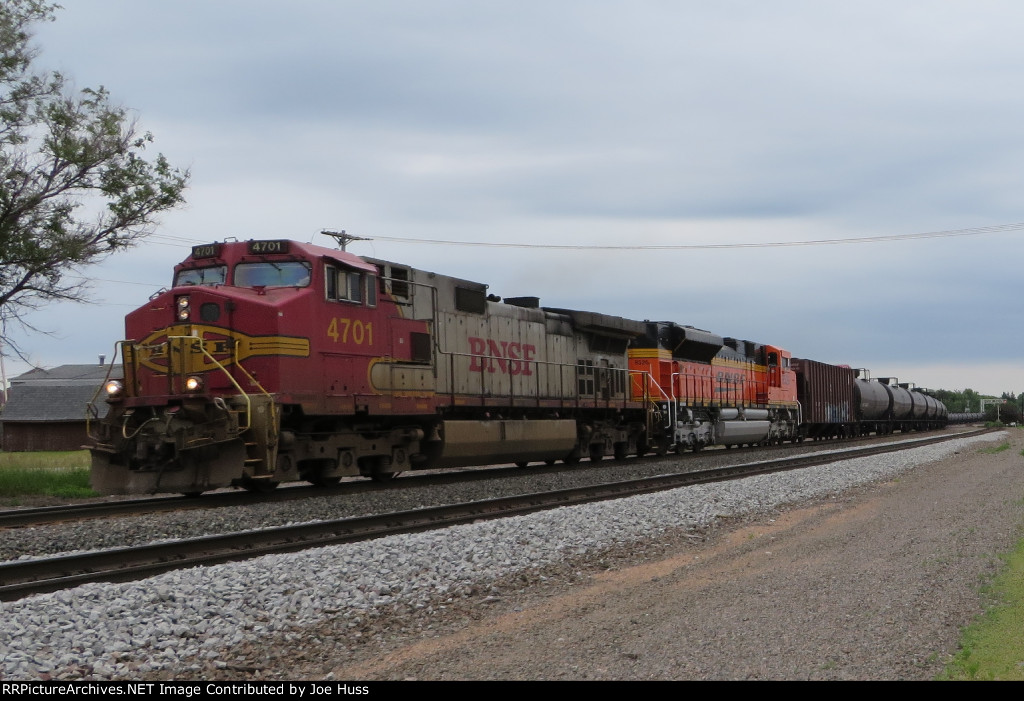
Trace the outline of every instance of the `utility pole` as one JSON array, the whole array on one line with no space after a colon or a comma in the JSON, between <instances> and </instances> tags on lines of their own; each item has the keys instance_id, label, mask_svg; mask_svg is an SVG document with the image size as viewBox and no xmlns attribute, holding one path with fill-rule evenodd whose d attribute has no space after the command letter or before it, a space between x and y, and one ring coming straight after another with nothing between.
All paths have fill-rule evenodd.
<instances>
[{"instance_id":1,"label":"utility pole","mask_svg":"<svg viewBox=\"0 0 1024 701\"><path fill-rule=\"evenodd\" d=\"M7 380L4 365L2 347L0 347L0 409L6 404L8 396L7 391Z\"/></svg>"},{"instance_id":2,"label":"utility pole","mask_svg":"<svg viewBox=\"0 0 1024 701\"><path fill-rule=\"evenodd\" d=\"M373 239L353 235L349 235L343 230L339 232L327 230L323 230L319 233L333 238L337 241L339 246L342 251L346 251L346 247L350 242L357 241L368 241Z\"/></svg>"}]
</instances>

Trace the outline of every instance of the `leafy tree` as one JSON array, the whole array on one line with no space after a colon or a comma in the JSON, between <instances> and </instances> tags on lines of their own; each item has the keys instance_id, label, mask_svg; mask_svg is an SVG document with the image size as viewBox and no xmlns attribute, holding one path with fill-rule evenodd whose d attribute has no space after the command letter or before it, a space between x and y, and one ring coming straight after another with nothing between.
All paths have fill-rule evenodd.
<instances>
[{"instance_id":1,"label":"leafy tree","mask_svg":"<svg viewBox=\"0 0 1024 701\"><path fill-rule=\"evenodd\" d=\"M54 300L85 301L88 283L74 275L79 267L98 262L111 253L131 247L152 231L157 214L181 204L189 172L172 168L161 154L148 161L142 155L153 136L139 132L127 109L113 104L103 87L74 92L63 75L33 68L39 50L30 44L32 24L53 20L56 6L43 0L4 0L0 7L0 339L11 345L6 331L11 320L31 329L24 316Z\"/></svg>"},{"instance_id":2,"label":"leafy tree","mask_svg":"<svg viewBox=\"0 0 1024 701\"><path fill-rule=\"evenodd\" d=\"M996 406L998 420L1004 423L1021 423L1022 419L1022 415L1020 407L1016 402L1008 401L1007 402Z\"/></svg>"},{"instance_id":3,"label":"leafy tree","mask_svg":"<svg viewBox=\"0 0 1024 701\"><path fill-rule=\"evenodd\" d=\"M933 395L946 406L947 410L951 413L975 412L979 411L981 395L977 392L969 388L964 390L937 390L933 392Z\"/></svg>"}]
</instances>

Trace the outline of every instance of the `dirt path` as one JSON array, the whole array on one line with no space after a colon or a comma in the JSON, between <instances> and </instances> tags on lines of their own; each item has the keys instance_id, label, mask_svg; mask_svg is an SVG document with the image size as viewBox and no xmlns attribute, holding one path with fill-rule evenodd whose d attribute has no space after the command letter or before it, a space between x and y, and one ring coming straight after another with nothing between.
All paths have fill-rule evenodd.
<instances>
[{"instance_id":1,"label":"dirt path","mask_svg":"<svg viewBox=\"0 0 1024 701\"><path fill-rule=\"evenodd\" d=\"M723 527L701 543L683 534L654 543L641 552L606 554L598 560L583 561L496 597L483 597L470 608L455 608L428 621L381 621L381 628L358 645L325 628L324 657L291 667L292 676L316 678L331 670L335 679L931 679L955 650L961 628L983 609L979 586L999 568L997 553L1008 550L1021 535L1024 522L1024 431L1011 431L1012 450L983 455L978 447L937 463L922 466L896 480L760 519Z\"/></svg>"}]
</instances>

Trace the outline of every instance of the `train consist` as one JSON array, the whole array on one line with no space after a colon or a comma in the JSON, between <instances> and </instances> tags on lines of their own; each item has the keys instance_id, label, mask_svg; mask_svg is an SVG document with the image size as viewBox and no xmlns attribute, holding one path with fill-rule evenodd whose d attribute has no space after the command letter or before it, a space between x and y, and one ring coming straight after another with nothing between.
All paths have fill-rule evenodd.
<instances>
[{"instance_id":1,"label":"train consist","mask_svg":"<svg viewBox=\"0 0 1024 701\"><path fill-rule=\"evenodd\" d=\"M126 340L120 343L124 376L107 382L107 415L91 424L93 489L106 493L201 492L233 484L257 491L298 479L326 485L352 474L385 481L401 471L502 462L563 461L741 445L938 428L946 423L946 407L928 395L891 380L870 380L850 368L795 358L781 347L730 338L671 322L639 321L590 312L542 307L536 297L496 298L481 284L333 249L284 240L216 243L194 247L190 256L174 268L174 285L126 317Z\"/></svg>"}]
</instances>

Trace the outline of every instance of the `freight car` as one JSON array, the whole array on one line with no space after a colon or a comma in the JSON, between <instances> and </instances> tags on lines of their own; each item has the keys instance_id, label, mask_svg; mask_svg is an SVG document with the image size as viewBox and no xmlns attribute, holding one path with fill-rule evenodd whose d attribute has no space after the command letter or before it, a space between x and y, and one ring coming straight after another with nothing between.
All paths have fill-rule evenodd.
<instances>
[{"instance_id":1,"label":"freight car","mask_svg":"<svg viewBox=\"0 0 1024 701\"><path fill-rule=\"evenodd\" d=\"M985 414L977 412L962 412L958 413L950 413L948 416L948 421L955 424L962 423L983 422L985 419Z\"/></svg>"},{"instance_id":2,"label":"freight car","mask_svg":"<svg viewBox=\"0 0 1024 701\"><path fill-rule=\"evenodd\" d=\"M793 364L797 374L799 402L805 413L801 433L803 438L840 438L871 434L886 435L897 431L901 432L938 429L946 425L949 419L946 407L939 401L925 392L891 378L871 379L867 370L831 365L808 359L794 359Z\"/></svg>"},{"instance_id":3,"label":"freight car","mask_svg":"<svg viewBox=\"0 0 1024 701\"><path fill-rule=\"evenodd\" d=\"M200 492L233 484L257 491L297 478L326 486L352 474L384 481L405 470L506 462L599 460L608 456L799 440L826 430L804 420L802 406L816 407L824 388L810 380L808 399L798 396L799 364L781 347L726 337L670 322L638 321L586 311L543 307L533 296L500 300L482 284L293 240L212 243L194 247L190 256L175 267L173 284L126 317L126 340L119 343L124 376L107 382L107 415L92 424L93 488L104 493ZM914 417L895 421L897 392L893 386L890 406L864 426L876 431L921 427ZM843 432L859 432L858 420L842 416Z\"/></svg>"}]
</instances>

